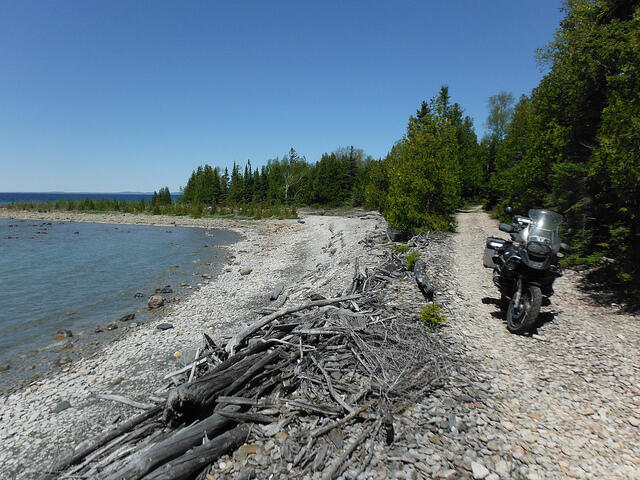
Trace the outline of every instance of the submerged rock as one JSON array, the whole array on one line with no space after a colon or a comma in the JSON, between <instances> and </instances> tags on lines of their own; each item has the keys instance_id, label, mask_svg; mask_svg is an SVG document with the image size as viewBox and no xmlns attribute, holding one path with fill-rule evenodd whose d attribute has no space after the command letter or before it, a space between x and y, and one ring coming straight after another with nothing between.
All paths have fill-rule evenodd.
<instances>
[{"instance_id":1,"label":"submerged rock","mask_svg":"<svg viewBox=\"0 0 640 480\"><path fill-rule=\"evenodd\" d=\"M54 338L59 339L69 338L73 336L72 332L69 330L63 330L65 329L57 331L54 335Z\"/></svg>"},{"instance_id":2,"label":"submerged rock","mask_svg":"<svg viewBox=\"0 0 640 480\"><path fill-rule=\"evenodd\" d=\"M135 317L135 313L130 313L132 314L127 314L123 316L119 319L119 321L124 322L126 322L134 319Z\"/></svg>"}]
</instances>

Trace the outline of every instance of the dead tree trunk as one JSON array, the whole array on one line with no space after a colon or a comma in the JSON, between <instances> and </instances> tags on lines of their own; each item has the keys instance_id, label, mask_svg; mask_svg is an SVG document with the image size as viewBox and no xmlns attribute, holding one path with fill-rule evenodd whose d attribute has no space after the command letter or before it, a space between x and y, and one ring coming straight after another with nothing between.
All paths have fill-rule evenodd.
<instances>
[{"instance_id":1,"label":"dead tree trunk","mask_svg":"<svg viewBox=\"0 0 640 480\"><path fill-rule=\"evenodd\" d=\"M226 428L233 424L233 420L218 414L214 414L202 421L184 428L162 441L148 448L137 453L127 460L127 464L111 475L107 476L105 480L139 480L157 467L183 454L201 442L205 435L209 438L214 437ZM239 410L236 406L226 407L225 411L230 413Z\"/></svg>"},{"instance_id":2,"label":"dead tree trunk","mask_svg":"<svg viewBox=\"0 0 640 480\"><path fill-rule=\"evenodd\" d=\"M251 428L247 425L240 425L220 435L201 446L196 447L189 451L185 454L171 461L159 468L144 476L142 480L191 480L205 468L216 460L221 456L241 445L246 440Z\"/></svg>"}]
</instances>

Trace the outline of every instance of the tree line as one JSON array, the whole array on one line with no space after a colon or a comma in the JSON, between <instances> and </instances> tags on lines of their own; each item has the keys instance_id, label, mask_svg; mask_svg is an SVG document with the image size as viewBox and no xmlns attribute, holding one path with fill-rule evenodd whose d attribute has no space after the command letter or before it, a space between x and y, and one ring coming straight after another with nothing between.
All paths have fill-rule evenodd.
<instances>
[{"instance_id":1,"label":"tree line","mask_svg":"<svg viewBox=\"0 0 640 480\"><path fill-rule=\"evenodd\" d=\"M310 163L293 148L281 158L272 159L260 168L253 168L249 160L243 168L234 162L232 169L203 165L193 171L182 191L180 202L208 206L231 206L262 203L286 205L306 205L329 206L349 205L360 206L364 204L364 191L368 177L367 172L374 160L365 154L363 150L352 147L340 148L331 153L324 153L318 162Z\"/></svg>"},{"instance_id":2,"label":"tree line","mask_svg":"<svg viewBox=\"0 0 640 480\"><path fill-rule=\"evenodd\" d=\"M639 295L640 288L640 1L568 0L565 4L565 16L552 42L537 52L538 61L548 68L548 72L530 95L523 95L513 107L504 95L494 105L494 111L502 113L504 130L496 130L484 147L484 153L492 166L487 190L489 203L499 211L508 204L521 211L540 206L548 207L564 214L566 227L572 228L573 262L604 266L603 271L608 271L607 281L615 283L628 294Z\"/></svg>"}]
</instances>

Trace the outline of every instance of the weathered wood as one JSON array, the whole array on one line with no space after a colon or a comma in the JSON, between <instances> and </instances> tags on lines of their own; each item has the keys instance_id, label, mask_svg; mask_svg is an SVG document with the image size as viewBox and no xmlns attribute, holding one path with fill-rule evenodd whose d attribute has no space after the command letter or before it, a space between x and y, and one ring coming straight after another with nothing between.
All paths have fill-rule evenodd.
<instances>
[{"instance_id":1,"label":"weathered wood","mask_svg":"<svg viewBox=\"0 0 640 480\"><path fill-rule=\"evenodd\" d=\"M273 423L277 422L279 418L274 416L259 414L239 412L235 413L229 413L222 411L217 411L216 413L239 422L245 422L247 421L257 423Z\"/></svg>"},{"instance_id":2,"label":"weathered wood","mask_svg":"<svg viewBox=\"0 0 640 480\"><path fill-rule=\"evenodd\" d=\"M91 453L104 445L108 442L125 433L141 423L158 414L162 411L162 407L157 406L125 422L120 426L102 434L98 438L87 445L77 450L73 453L59 462L53 469L51 473L47 478L53 478L59 472L61 472L70 466L75 464Z\"/></svg>"},{"instance_id":3,"label":"weathered wood","mask_svg":"<svg viewBox=\"0 0 640 480\"><path fill-rule=\"evenodd\" d=\"M310 437L317 437L322 435L330 431L347 423L361 414L366 410L372 407L377 404L380 400L375 400L363 406L341 419L337 421L331 423L324 427L318 429L310 433Z\"/></svg>"},{"instance_id":4,"label":"weathered wood","mask_svg":"<svg viewBox=\"0 0 640 480\"><path fill-rule=\"evenodd\" d=\"M218 414L214 414L204 420L179 430L167 438L135 454L128 460L127 465L105 478L105 480L139 480L150 472L162 465L180 456L200 443L204 437L213 438L234 423L231 419ZM229 406L224 410L230 414L236 411L239 407Z\"/></svg>"},{"instance_id":5,"label":"weathered wood","mask_svg":"<svg viewBox=\"0 0 640 480\"><path fill-rule=\"evenodd\" d=\"M236 348L249 336L276 319L286 315L310 308L318 307L355 299L361 298L362 295L352 295L334 298L314 301L312 301L302 305L280 310L264 317L246 328L242 331L230 339L225 348L227 352L231 353L235 352Z\"/></svg>"},{"instance_id":6,"label":"weathered wood","mask_svg":"<svg viewBox=\"0 0 640 480\"><path fill-rule=\"evenodd\" d=\"M146 409L152 408L156 406L155 404L134 401L125 397L120 395L106 394L95 394L96 397L103 400L108 400L117 402L122 403L135 408Z\"/></svg>"},{"instance_id":7,"label":"weathered wood","mask_svg":"<svg viewBox=\"0 0 640 480\"><path fill-rule=\"evenodd\" d=\"M240 425L199 446L190 450L185 454L171 461L160 467L143 477L143 480L191 480L201 471L221 456L233 450L244 443L249 434L250 430L247 425Z\"/></svg>"},{"instance_id":8,"label":"weathered wood","mask_svg":"<svg viewBox=\"0 0 640 480\"><path fill-rule=\"evenodd\" d=\"M356 439L354 439L351 443L338 459L335 460L323 476L323 480L331 480L337 477L341 466L344 462L352 453L371 433L370 428L366 428Z\"/></svg>"},{"instance_id":9,"label":"weathered wood","mask_svg":"<svg viewBox=\"0 0 640 480\"><path fill-rule=\"evenodd\" d=\"M205 416L212 411L218 395L251 367L262 355L254 354L243 359L228 368L200 378L191 383L185 383L169 392L163 415L164 421L173 426Z\"/></svg>"}]
</instances>

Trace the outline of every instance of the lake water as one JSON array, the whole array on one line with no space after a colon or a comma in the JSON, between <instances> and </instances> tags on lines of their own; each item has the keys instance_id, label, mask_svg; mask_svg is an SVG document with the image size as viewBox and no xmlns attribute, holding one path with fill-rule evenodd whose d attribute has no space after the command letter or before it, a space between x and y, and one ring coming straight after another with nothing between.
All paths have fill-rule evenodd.
<instances>
[{"instance_id":1,"label":"lake water","mask_svg":"<svg viewBox=\"0 0 640 480\"><path fill-rule=\"evenodd\" d=\"M59 200L69 200L82 201L87 198L91 200L112 200L117 199L119 202L124 201L139 201L143 199L149 202L152 198L152 194L146 193L78 193L52 192L48 193L44 192L0 192L0 205L23 202L33 202L42 203L49 202L54 203ZM181 193L171 195L174 201L180 197Z\"/></svg>"},{"instance_id":2,"label":"lake water","mask_svg":"<svg viewBox=\"0 0 640 480\"><path fill-rule=\"evenodd\" d=\"M225 260L225 250L219 247L236 242L240 237L233 232L196 228L143 226L0 219L0 391L21 379L52 367L69 341L74 344L94 338L96 327L115 322L122 328L145 319L147 298L157 290L169 286L175 293L162 295L168 297L188 293L188 287L203 281L202 275L215 275ZM54 340L53 335L60 329L72 330L74 336L68 340ZM134 322L117 322L121 315L137 312ZM113 333L105 331L100 340ZM142 298L136 298L136 292L142 292Z\"/></svg>"}]
</instances>

